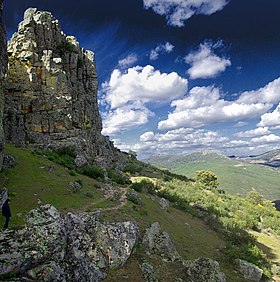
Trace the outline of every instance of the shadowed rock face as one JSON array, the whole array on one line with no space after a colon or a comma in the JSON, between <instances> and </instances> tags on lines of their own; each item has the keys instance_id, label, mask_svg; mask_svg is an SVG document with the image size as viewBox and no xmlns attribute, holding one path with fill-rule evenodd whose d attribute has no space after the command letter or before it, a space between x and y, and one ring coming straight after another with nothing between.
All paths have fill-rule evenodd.
<instances>
[{"instance_id":1,"label":"shadowed rock face","mask_svg":"<svg viewBox=\"0 0 280 282\"><path fill-rule=\"evenodd\" d=\"M3 121L3 116L4 104L3 87L3 83L4 75L6 71L7 63L6 39L6 35L4 25L2 21L3 0L0 0L0 172L2 168L3 158L3 153L2 153L4 146L4 142Z\"/></svg>"},{"instance_id":2,"label":"shadowed rock face","mask_svg":"<svg viewBox=\"0 0 280 282\"><path fill-rule=\"evenodd\" d=\"M55 148L63 146L74 146L77 150L78 155L97 162L110 164L115 160L124 157L107 138L101 135L102 125L97 102L97 88L98 84L93 52L81 48L75 37L67 36L63 33L57 20L48 12L37 11L37 9L31 8L24 13L24 19L19 25L18 30L8 43L9 66L7 78L5 84L5 137L7 141L19 146L30 144L35 147L48 148Z\"/></svg>"}]
</instances>

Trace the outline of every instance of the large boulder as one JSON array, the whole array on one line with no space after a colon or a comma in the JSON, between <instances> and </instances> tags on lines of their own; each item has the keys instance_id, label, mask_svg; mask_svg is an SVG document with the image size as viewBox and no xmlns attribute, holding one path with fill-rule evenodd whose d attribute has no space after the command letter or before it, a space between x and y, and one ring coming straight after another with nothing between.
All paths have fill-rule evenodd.
<instances>
[{"instance_id":1,"label":"large boulder","mask_svg":"<svg viewBox=\"0 0 280 282\"><path fill-rule=\"evenodd\" d=\"M208 258L200 258L193 261L185 261L184 263L186 267L187 277L187 281L194 282L226 282L226 277L224 273L220 272L220 268L218 262Z\"/></svg>"},{"instance_id":2,"label":"large boulder","mask_svg":"<svg viewBox=\"0 0 280 282\"><path fill-rule=\"evenodd\" d=\"M7 230L0 233L0 280L2 275L16 274L21 277L22 281L27 277L36 281L47 281L51 282L66 281L81 282L96 281L100 281L104 279L108 270L122 266L131 255L139 234L138 226L134 222L102 223L99 220L99 212L76 214L70 213L63 215L51 205L46 205L34 210L27 215L25 228L17 230Z\"/></svg>"},{"instance_id":3,"label":"large boulder","mask_svg":"<svg viewBox=\"0 0 280 282\"><path fill-rule=\"evenodd\" d=\"M255 265L246 261L239 259L237 260L236 260L238 267L240 273L247 279L251 281L255 281L257 282L261 280L263 274L263 270L258 267Z\"/></svg>"},{"instance_id":4,"label":"large boulder","mask_svg":"<svg viewBox=\"0 0 280 282\"><path fill-rule=\"evenodd\" d=\"M147 261L145 260L139 265L142 273L143 279L144 277L145 282L158 282L157 274L156 273L153 266Z\"/></svg>"},{"instance_id":5,"label":"large boulder","mask_svg":"<svg viewBox=\"0 0 280 282\"><path fill-rule=\"evenodd\" d=\"M126 163L128 155L120 152L109 139L101 134L102 126L97 100L97 90L98 82L93 52L81 48L76 38L72 36L66 36L61 29L58 21L50 12L39 11L35 8L30 8L25 12L23 21L18 25L18 30L12 37L8 44L9 65L4 89L5 95L5 137L7 141L19 146L23 146L27 143L34 147L45 148L56 148L64 146L71 146L76 148L76 165L81 166L94 161L103 166L107 166L115 162L121 167Z\"/></svg>"},{"instance_id":6,"label":"large boulder","mask_svg":"<svg viewBox=\"0 0 280 282\"><path fill-rule=\"evenodd\" d=\"M168 260L173 261L174 261L181 258L177 250L173 240L167 232L161 230L160 224L158 222L154 222L149 228L147 228L142 241L144 247L150 252L158 254L162 257Z\"/></svg>"}]
</instances>

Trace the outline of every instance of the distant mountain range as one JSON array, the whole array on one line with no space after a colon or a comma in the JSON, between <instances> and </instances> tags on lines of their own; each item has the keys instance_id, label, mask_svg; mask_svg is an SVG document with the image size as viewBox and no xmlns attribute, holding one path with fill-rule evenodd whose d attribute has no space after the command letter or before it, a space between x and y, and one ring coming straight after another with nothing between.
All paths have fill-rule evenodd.
<instances>
[{"instance_id":1,"label":"distant mountain range","mask_svg":"<svg viewBox=\"0 0 280 282\"><path fill-rule=\"evenodd\" d=\"M276 200L280 199L280 189L279 184L280 174L280 170L273 168L277 165L272 166L273 163L280 162L280 150L276 150L258 156L254 156L243 158L234 157L229 157L210 151L197 152L186 155L167 155L151 156L143 161L162 168L168 169L173 172L191 177L195 176L195 171L200 170L211 170L217 175L220 183L220 188L230 193L234 194L239 193L244 195L253 189L257 191L270 200Z\"/></svg>"},{"instance_id":2,"label":"distant mountain range","mask_svg":"<svg viewBox=\"0 0 280 282\"><path fill-rule=\"evenodd\" d=\"M273 150L259 155L246 157L237 157L237 159L251 163L264 165L277 168L280 168L280 149L276 149L278 150Z\"/></svg>"}]
</instances>

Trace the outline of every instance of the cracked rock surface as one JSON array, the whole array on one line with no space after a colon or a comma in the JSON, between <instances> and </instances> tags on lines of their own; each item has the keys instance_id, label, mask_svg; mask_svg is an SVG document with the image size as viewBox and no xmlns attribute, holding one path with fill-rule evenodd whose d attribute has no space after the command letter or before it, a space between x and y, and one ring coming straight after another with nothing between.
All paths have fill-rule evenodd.
<instances>
[{"instance_id":1,"label":"cracked rock surface","mask_svg":"<svg viewBox=\"0 0 280 282\"><path fill-rule=\"evenodd\" d=\"M32 279L36 281L77 281L81 282L96 281L102 281L106 276L106 271L123 266L131 254L139 235L139 229L137 224L133 222L103 223L99 222L99 212L85 213L77 214L69 213L62 215L57 209L50 205L46 205L33 210L27 215L26 222L26 227L18 230L7 230L0 233L0 278L12 273L21 281L26 281L23 279Z\"/></svg>"}]
</instances>

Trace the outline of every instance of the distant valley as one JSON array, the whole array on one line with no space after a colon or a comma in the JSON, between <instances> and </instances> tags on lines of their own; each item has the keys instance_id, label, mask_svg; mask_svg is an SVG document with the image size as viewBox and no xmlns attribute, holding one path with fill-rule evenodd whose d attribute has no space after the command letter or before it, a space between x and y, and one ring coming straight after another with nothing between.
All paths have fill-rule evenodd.
<instances>
[{"instance_id":1,"label":"distant valley","mask_svg":"<svg viewBox=\"0 0 280 282\"><path fill-rule=\"evenodd\" d=\"M247 192L254 189L270 200L280 199L280 189L279 184L280 170L278 170L276 164L280 165L280 150L275 150L258 156L243 158L229 157L210 151L197 152L186 155L170 155L154 156L144 160L146 162L162 168L169 169L173 172L191 177L195 176L195 171L202 170L211 170L217 175L220 184L219 188L224 190L232 194L238 193L245 196ZM274 168L271 164L275 163Z\"/></svg>"}]
</instances>

